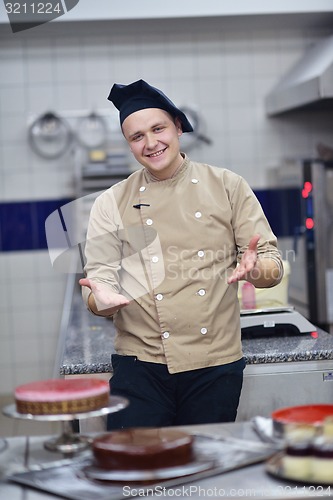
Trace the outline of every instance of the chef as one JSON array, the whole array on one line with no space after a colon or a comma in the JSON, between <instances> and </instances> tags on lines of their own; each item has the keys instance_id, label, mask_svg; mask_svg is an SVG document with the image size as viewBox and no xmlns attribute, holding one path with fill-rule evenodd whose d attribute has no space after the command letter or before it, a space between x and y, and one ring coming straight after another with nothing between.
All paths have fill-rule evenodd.
<instances>
[{"instance_id":1,"label":"chef","mask_svg":"<svg viewBox=\"0 0 333 500\"><path fill-rule=\"evenodd\" d=\"M284 272L275 237L254 194L245 180L230 170L193 161L181 152L179 139L183 133L194 131L185 114L162 92L141 79L128 85L114 84L108 98L119 111L121 130L134 157L141 167L124 180L99 195L92 208L87 232L85 278L80 280L84 301L93 314L113 318L116 331L115 344L116 354L112 355L113 374L110 383L111 394L124 396L131 402L127 408L108 417L108 430L127 427L181 425L235 421L243 379L244 362L241 343L240 314L236 283L243 278L257 287L271 287L279 283Z\"/></svg>"}]
</instances>

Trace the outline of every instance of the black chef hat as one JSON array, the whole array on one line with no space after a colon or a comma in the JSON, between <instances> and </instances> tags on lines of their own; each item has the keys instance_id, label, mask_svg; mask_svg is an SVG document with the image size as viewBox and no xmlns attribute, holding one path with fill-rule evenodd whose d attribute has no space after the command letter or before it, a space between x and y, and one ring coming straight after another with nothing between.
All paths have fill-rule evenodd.
<instances>
[{"instance_id":1,"label":"black chef hat","mask_svg":"<svg viewBox=\"0 0 333 500\"><path fill-rule=\"evenodd\" d=\"M143 80L139 80L128 85L114 84L109 94L108 98L120 112L120 121L121 125L126 118L131 114L142 109L153 108L157 108L162 109L168 112L174 117L178 117L182 123L182 132L192 132L193 128L184 113L174 105L172 101L160 90L150 85Z\"/></svg>"}]
</instances>

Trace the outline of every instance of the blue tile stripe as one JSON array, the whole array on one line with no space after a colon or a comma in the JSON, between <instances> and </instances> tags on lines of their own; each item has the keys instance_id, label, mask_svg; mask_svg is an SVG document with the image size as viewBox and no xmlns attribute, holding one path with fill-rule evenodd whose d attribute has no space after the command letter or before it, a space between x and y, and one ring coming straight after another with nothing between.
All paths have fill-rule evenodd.
<instances>
[{"instance_id":1,"label":"blue tile stripe","mask_svg":"<svg viewBox=\"0 0 333 500\"><path fill-rule=\"evenodd\" d=\"M51 213L72 200L72 198L61 198L63 199L16 202L10 202L0 203L0 252L25 251L32 250L47 249L47 244L45 230L45 220Z\"/></svg>"},{"instance_id":2,"label":"blue tile stripe","mask_svg":"<svg viewBox=\"0 0 333 500\"><path fill-rule=\"evenodd\" d=\"M296 236L297 235L302 224L302 203L301 190L298 188L277 188L273 189L268 189L256 190L255 193L259 201L275 235L279 238L284 237Z\"/></svg>"},{"instance_id":3,"label":"blue tile stripe","mask_svg":"<svg viewBox=\"0 0 333 500\"><path fill-rule=\"evenodd\" d=\"M27 202L14 202L0 203L0 252L22 251L43 249L47 249L47 244L45 232L45 221L50 214L54 211L73 200L72 198L64 198L53 200L43 200ZM301 194L299 189L264 189L262 190L256 190L255 193L260 202L273 230L277 237L292 236L295 234L295 228L299 227L301 223Z\"/></svg>"}]
</instances>

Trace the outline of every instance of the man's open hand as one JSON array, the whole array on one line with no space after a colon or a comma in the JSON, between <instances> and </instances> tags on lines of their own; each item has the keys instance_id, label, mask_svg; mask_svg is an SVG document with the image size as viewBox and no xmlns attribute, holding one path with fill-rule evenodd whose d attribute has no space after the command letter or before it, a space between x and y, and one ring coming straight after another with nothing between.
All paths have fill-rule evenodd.
<instances>
[{"instance_id":1,"label":"man's open hand","mask_svg":"<svg viewBox=\"0 0 333 500\"><path fill-rule=\"evenodd\" d=\"M119 309L128 305L130 302L126 297L120 294L114 292L107 286L103 284L94 282L93 280L87 278L83 278L79 280L79 285L88 287L92 292L97 312L98 311L103 311L107 310L108 315L111 315Z\"/></svg>"},{"instance_id":2,"label":"man's open hand","mask_svg":"<svg viewBox=\"0 0 333 500\"><path fill-rule=\"evenodd\" d=\"M255 235L250 239L249 245L247 249L244 253L241 260L240 264L236 267L232 274L228 279L228 284L236 282L240 280L246 279L246 275L252 271L256 264L257 260L257 245L261 235Z\"/></svg>"}]
</instances>

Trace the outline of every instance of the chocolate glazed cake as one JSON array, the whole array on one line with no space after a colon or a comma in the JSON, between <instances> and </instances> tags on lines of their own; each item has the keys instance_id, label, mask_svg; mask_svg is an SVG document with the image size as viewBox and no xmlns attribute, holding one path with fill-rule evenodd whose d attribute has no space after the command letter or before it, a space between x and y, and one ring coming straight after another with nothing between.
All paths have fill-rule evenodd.
<instances>
[{"instance_id":1,"label":"chocolate glazed cake","mask_svg":"<svg viewBox=\"0 0 333 500\"><path fill-rule=\"evenodd\" d=\"M176 430L152 428L136 428L107 433L96 438L92 444L92 449L96 464L98 467L111 470L149 470L169 467L173 467L187 464L193 460L193 437L187 433Z\"/></svg>"}]
</instances>

